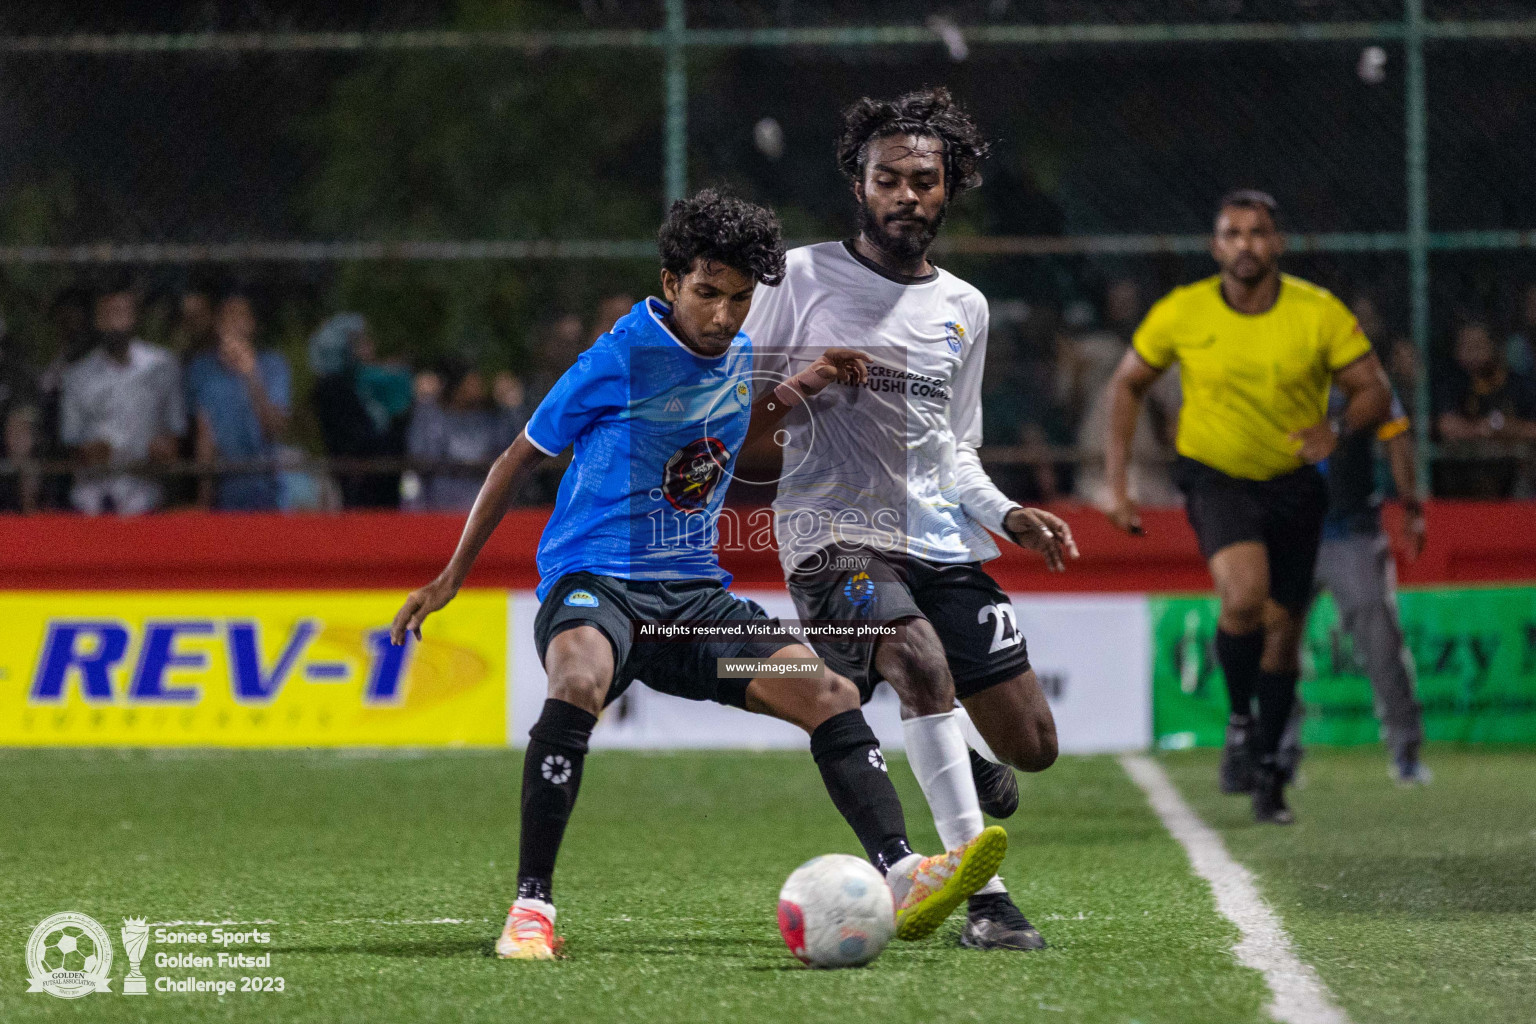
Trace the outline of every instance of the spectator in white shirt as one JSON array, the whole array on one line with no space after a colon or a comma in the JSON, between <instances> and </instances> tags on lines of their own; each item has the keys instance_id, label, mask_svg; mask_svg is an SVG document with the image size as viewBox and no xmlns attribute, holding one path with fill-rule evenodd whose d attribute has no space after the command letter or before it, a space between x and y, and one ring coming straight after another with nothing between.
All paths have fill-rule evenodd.
<instances>
[{"instance_id":1,"label":"spectator in white shirt","mask_svg":"<svg viewBox=\"0 0 1536 1024\"><path fill-rule=\"evenodd\" d=\"M88 514L116 513L128 516L152 511L162 505L164 492L160 480L122 471L135 463L175 461L178 439L187 426L178 361L166 350L136 338L138 296L128 284L107 289L96 298L93 314L96 346L64 374L60 410L60 441L89 469L77 474L70 496L74 508Z\"/></svg>"}]
</instances>

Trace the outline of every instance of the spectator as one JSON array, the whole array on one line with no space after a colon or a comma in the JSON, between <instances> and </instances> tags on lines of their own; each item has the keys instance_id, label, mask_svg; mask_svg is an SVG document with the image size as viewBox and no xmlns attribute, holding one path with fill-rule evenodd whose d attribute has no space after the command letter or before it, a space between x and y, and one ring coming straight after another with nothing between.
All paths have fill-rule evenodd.
<instances>
[{"instance_id":1,"label":"spectator","mask_svg":"<svg viewBox=\"0 0 1536 1024\"><path fill-rule=\"evenodd\" d=\"M558 317L536 337L533 360L535 369L529 382L530 397L536 402L542 399L583 351L590 347L581 318L574 314L567 313ZM613 320L602 326L598 334L605 332L614 324Z\"/></svg>"},{"instance_id":2,"label":"spectator","mask_svg":"<svg viewBox=\"0 0 1536 1024\"><path fill-rule=\"evenodd\" d=\"M461 364L446 368L442 374L431 372L418 374L415 391L416 401L407 441L407 453L413 461L464 463L467 471L425 470L420 495L414 506L429 511L467 511L473 504L485 474L486 465L510 445L524 425L521 382L508 374L498 375L496 394L489 393L481 373Z\"/></svg>"},{"instance_id":3,"label":"spectator","mask_svg":"<svg viewBox=\"0 0 1536 1024\"><path fill-rule=\"evenodd\" d=\"M96 347L64 373L60 401L60 440L88 469L77 475L69 497L75 509L89 514L116 513L130 516L154 510L163 503L163 489L158 479L123 472L123 467L146 461L169 463L176 458L178 437L187 429L179 367L169 351L136 338L138 295L126 284L105 291L96 298L93 314Z\"/></svg>"},{"instance_id":4,"label":"spectator","mask_svg":"<svg viewBox=\"0 0 1536 1024\"><path fill-rule=\"evenodd\" d=\"M624 293L615 293L602 298L596 308L595 318L588 332L588 341L589 345L606 332L620 319L631 311L636 302L632 295Z\"/></svg>"},{"instance_id":5,"label":"spectator","mask_svg":"<svg viewBox=\"0 0 1536 1024\"><path fill-rule=\"evenodd\" d=\"M187 370L186 389L195 432L195 458L201 463L217 461L269 460L275 457L275 445L286 429L291 407L291 385L289 365L279 353L256 348L257 322L249 298L236 293L220 301L214 319L215 348L194 357ZM218 473L200 496L200 503L222 510L265 511L278 509L278 476L273 469L249 473Z\"/></svg>"},{"instance_id":6,"label":"spectator","mask_svg":"<svg viewBox=\"0 0 1536 1024\"><path fill-rule=\"evenodd\" d=\"M179 295L174 326L172 330L171 347L181 360L184 367L189 365L200 356L212 352L216 346L215 325L216 308L213 297L209 290L200 286L191 286Z\"/></svg>"},{"instance_id":7,"label":"spectator","mask_svg":"<svg viewBox=\"0 0 1536 1024\"><path fill-rule=\"evenodd\" d=\"M318 378L311 396L327 454L334 459L398 459L404 456L406 424L411 401L412 381L408 370L379 361L366 321L357 313L340 313L329 318L310 336L309 361ZM397 508L400 498L399 472L344 472L337 475L344 507Z\"/></svg>"},{"instance_id":8,"label":"spectator","mask_svg":"<svg viewBox=\"0 0 1536 1024\"><path fill-rule=\"evenodd\" d=\"M1413 395L1416 394L1421 374L1417 348L1412 339L1400 335L1390 343L1385 362L1391 386L1396 394L1411 404Z\"/></svg>"},{"instance_id":9,"label":"spectator","mask_svg":"<svg viewBox=\"0 0 1536 1024\"><path fill-rule=\"evenodd\" d=\"M1063 400L1073 423L1082 424L1095 407L1126 350L1143 311L1139 285L1134 278L1120 278L1110 282L1105 291L1103 324L1093 327L1091 306L1084 311L1069 309L1068 323L1075 328L1067 337L1061 356L1061 366L1065 369L1069 382L1064 390L1058 385L1058 398Z\"/></svg>"},{"instance_id":10,"label":"spectator","mask_svg":"<svg viewBox=\"0 0 1536 1024\"><path fill-rule=\"evenodd\" d=\"M40 481L34 470L24 465L36 455L36 427L38 416L34 384L26 367L10 341L4 320L0 318L0 461L8 465L0 474L0 512L31 512L37 507Z\"/></svg>"},{"instance_id":11,"label":"spectator","mask_svg":"<svg viewBox=\"0 0 1536 1024\"><path fill-rule=\"evenodd\" d=\"M1455 366L1438 398L1436 424L1442 442L1493 442L1494 451L1475 451L1470 459L1442 460L1437 469L1437 492L1449 496L1483 498L1509 498L1519 469L1518 453L1509 449L1508 442L1536 440L1536 381L1507 369L1487 323L1472 321L1462 324L1456 335L1453 354Z\"/></svg>"},{"instance_id":12,"label":"spectator","mask_svg":"<svg viewBox=\"0 0 1536 1024\"><path fill-rule=\"evenodd\" d=\"M1507 365L1515 372L1530 375L1536 370L1536 281L1532 281L1524 289L1517 327L1509 336L1505 345L1505 357Z\"/></svg>"}]
</instances>

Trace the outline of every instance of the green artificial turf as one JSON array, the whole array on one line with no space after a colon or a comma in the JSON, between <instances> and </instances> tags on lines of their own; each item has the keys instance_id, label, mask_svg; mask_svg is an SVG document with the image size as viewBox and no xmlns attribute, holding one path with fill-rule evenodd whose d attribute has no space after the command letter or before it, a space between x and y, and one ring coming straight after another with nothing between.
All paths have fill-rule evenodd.
<instances>
[{"instance_id":1,"label":"green artificial turf","mask_svg":"<svg viewBox=\"0 0 1536 1024\"><path fill-rule=\"evenodd\" d=\"M556 892L570 959L554 963L503 963L489 955L514 887L520 754L511 752L367 756L329 753L0 752L0 1020L180 1021L184 1020L593 1022L1014 1021L1221 1024L1259 1021L1266 996L1261 977L1238 966L1229 952L1236 931L1216 914L1208 891L1112 758L1063 758L1050 772L1022 779L1023 808L1008 824L1014 841L1004 875L1052 947L1040 953L973 953L957 948L958 917L928 941L894 944L864 970L820 972L800 968L783 947L774 921L778 887L793 867L819 853L859 851L806 754L593 754L561 861ZM153 942L144 965L152 993L136 999L118 994L127 965L117 931L128 914L158 920L267 921L271 971L155 969ZM112 990L70 1002L26 991L23 945L39 920L61 910L83 911L107 926L115 941ZM283 994L170 994L152 990L157 975L233 978L240 973L282 975ZM891 758L916 844L930 851L938 845L906 763Z\"/></svg>"},{"instance_id":2,"label":"green artificial turf","mask_svg":"<svg viewBox=\"0 0 1536 1024\"><path fill-rule=\"evenodd\" d=\"M1536 755L1529 750L1471 751L1431 746L1424 757L1436 776L1429 788L1398 789L1389 781L1381 749L1309 752L1291 801L1299 822L1288 828L1253 825L1246 798L1221 796L1216 789L1216 751L1188 752L1160 758L1185 796L1207 823L1220 828L1233 855L1255 872L1264 895L1281 916L1300 956L1316 968L1356 1024L1499 1024L1536 1021Z\"/></svg>"}]
</instances>

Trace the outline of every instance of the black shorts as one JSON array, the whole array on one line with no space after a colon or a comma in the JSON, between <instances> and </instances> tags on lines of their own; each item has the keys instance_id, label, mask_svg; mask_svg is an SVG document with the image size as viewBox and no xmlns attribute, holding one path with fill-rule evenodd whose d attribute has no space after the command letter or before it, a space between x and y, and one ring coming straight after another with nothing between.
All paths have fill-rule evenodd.
<instances>
[{"instance_id":1,"label":"black shorts","mask_svg":"<svg viewBox=\"0 0 1536 1024\"><path fill-rule=\"evenodd\" d=\"M710 701L744 708L748 679L718 678L716 658L767 658L798 641L754 602L732 596L721 584L713 580L635 581L578 571L559 578L541 603L535 622L535 639L541 663L554 636L567 629L586 625L599 629L613 647L615 672L605 703L613 703L635 679L660 692L692 700ZM775 628L750 638L713 640L646 639L635 636L639 624L666 622L712 623L761 621Z\"/></svg>"},{"instance_id":2,"label":"black shorts","mask_svg":"<svg viewBox=\"0 0 1536 1024\"><path fill-rule=\"evenodd\" d=\"M803 624L832 623L886 623L913 617L927 618L943 644L957 695L963 699L1029 670L1027 647L1009 598L978 563L941 563L889 551L835 548L808 559L790 577L787 584ZM874 664L877 639L831 640L811 635L809 642L829 667L856 682L866 703L881 680Z\"/></svg>"},{"instance_id":3,"label":"black shorts","mask_svg":"<svg viewBox=\"0 0 1536 1024\"><path fill-rule=\"evenodd\" d=\"M1268 480L1258 481L1232 477L1191 458L1179 457L1175 475L1185 496L1188 519L1198 538L1202 555L1208 562L1215 553L1234 543L1256 541L1265 545L1269 567L1269 595L1275 602L1296 613L1304 610L1308 602L1328 499L1325 480L1320 472L1310 465Z\"/></svg>"}]
</instances>

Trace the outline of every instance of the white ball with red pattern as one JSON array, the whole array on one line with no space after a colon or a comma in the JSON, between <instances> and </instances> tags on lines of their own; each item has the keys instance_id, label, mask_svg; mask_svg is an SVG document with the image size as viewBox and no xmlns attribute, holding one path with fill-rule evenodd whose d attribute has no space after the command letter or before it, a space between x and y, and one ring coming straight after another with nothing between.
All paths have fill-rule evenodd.
<instances>
[{"instance_id":1,"label":"white ball with red pattern","mask_svg":"<svg viewBox=\"0 0 1536 1024\"><path fill-rule=\"evenodd\" d=\"M854 856L835 854L814 858L793 871L780 891L778 915L780 931L791 953L808 965L820 968L860 967L874 960L890 941L895 931L894 898L881 873L865 860Z\"/></svg>"}]
</instances>

